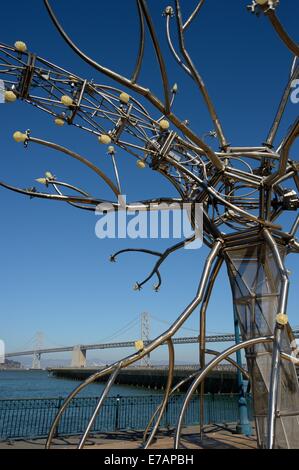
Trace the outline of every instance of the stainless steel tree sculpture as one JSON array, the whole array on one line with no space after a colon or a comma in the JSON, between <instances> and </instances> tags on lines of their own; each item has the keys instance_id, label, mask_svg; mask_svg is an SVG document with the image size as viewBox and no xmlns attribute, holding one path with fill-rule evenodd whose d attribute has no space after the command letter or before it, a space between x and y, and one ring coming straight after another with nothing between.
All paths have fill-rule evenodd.
<instances>
[{"instance_id":1,"label":"stainless steel tree sculpture","mask_svg":"<svg viewBox=\"0 0 299 470\"><path fill-rule=\"evenodd\" d=\"M198 372L188 378L191 384L186 394L176 428L174 446L179 447L183 419L192 395L200 386L201 394L201 410L203 414L203 383L206 376L220 361L228 360L240 368L229 356L240 350L246 350L248 373L241 368L245 377L249 374L253 396L258 446L262 448L298 448L299 418L299 390L295 367L297 361L294 352L296 346L287 314L289 280L285 264L286 254L299 252L299 243L296 237L299 221L298 214L299 164L289 156L299 132L299 119L295 121L278 148L273 145L290 96L292 83L299 75L299 46L287 33L276 16L279 0L253 0L248 9L255 14L265 14L288 49L295 56L289 79L268 136L261 147L234 147L228 142L205 85L186 48L185 33L199 14L205 2L200 0L188 19L183 19L180 0L174 0L164 11L168 44L175 59L200 90L214 125L213 135L218 138L220 150L216 152L175 115L173 109L176 87L170 87L164 58L146 0L136 0L140 27L140 43L136 66L129 79L105 67L84 53L64 31L48 0L43 1L53 23L66 42L80 58L96 70L130 91L130 95L122 89L96 84L67 71L28 51L25 43L18 41L14 46L0 45L0 75L5 85L4 95L7 103L19 99L49 114L58 126L71 125L88 132L108 147L115 170L115 182L89 160L62 146L32 136L30 132L15 132L14 139L27 145L36 144L54 149L80 161L103 179L116 196L110 205L116 210L138 210L140 203L125 204L122 198L114 146L118 146L136 158L139 168L149 167L165 176L174 185L178 197L141 201L149 211L162 202L203 204L203 241L210 249L195 296L169 329L133 354L95 373L69 395L56 417L48 438L47 447L51 446L52 439L62 416L71 400L84 388L106 374L110 377L79 444L82 448L105 399L120 370L133 364L163 344L167 344L169 352L169 373L163 401L151 420L144 434L143 448L148 448L153 440L170 396L178 387L172 388L174 361L173 336L196 309L200 307L200 366ZM242 339L206 364L205 328L207 308L215 280L224 260L226 264L233 294L234 308ZM84 190L57 179L48 172L38 181L54 191L42 192L35 188L21 189L2 182L0 186L33 198L42 198L65 202L81 209L92 211L103 201ZM164 95L162 101L138 81L143 62L145 41L148 33L159 65ZM152 272L145 281L137 285L138 289L154 275L158 277L157 290L161 283L159 267L169 255L184 246L185 240L162 253L146 250L124 250L144 252L156 256L158 260ZM277 218L287 210L295 216L292 228L277 225ZM134 96L138 95L155 109L159 117L154 118ZM174 22L178 39L177 48L172 39L172 22ZM112 262L123 251L112 256ZM194 227L197 222L191 217Z\"/></svg>"}]
</instances>

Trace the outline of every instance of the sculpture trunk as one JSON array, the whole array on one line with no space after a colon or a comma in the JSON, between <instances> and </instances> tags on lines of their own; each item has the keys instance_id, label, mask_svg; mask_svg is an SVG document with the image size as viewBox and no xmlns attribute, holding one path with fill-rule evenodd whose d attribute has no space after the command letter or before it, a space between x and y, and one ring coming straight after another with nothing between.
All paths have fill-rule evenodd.
<instances>
[{"instance_id":1,"label":"sculpture trunk","mask_svg":"<svg viewBox=\"0 0 299 470\"><path fill-rule=\"evenodd\" d=\"M261 241L234 248L227 249L227 265L239 324L243 340L261 336L274 334L279 302L281 283L281 275L272 252L267 244ZM296 369L293 363L280 360L280 377L277 396L277 405L275 423L274 448L280 449L299 448L299 389ZM259 344L246 351L246 357L252 383L251 383L257 438L259 448L267 448L269 428L268 421L269 397L273 348L273 344ZM282 350L291 355L293 337L290 329L287 325L282 331L281 342ZM282 261L286 254L286 247L282 245L278 247Z\"/></svg>"}]
</instances>

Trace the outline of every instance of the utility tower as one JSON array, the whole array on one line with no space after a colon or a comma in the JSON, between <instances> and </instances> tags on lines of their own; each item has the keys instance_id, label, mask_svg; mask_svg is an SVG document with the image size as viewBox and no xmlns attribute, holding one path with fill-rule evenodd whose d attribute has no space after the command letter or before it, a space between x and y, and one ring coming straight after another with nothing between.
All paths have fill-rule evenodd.
<instances>
[{"instance_id":1,"label":"utility tower","mask_svg":"<svg viewBox=\"0 0 299 470\"><path fill-rule=\"evenodd\" d=\"M147 345L150 340L150 317L149 313L145 312L141 314L141 338L144 344ZM142 360L142 364L147 367L151 366L150 365L150 354L147 354Z\"/></svg>"},{"instance_id":2,"label":"utility tower","mask_svg":"<svg viewBox=\"0 0 299 470\"><path fill-rule=\"evenodd\" d=\"M41 369L41 355L40 350L43 349L44 341L44 336L43 332L39 331L38 331L35 336L34 341L34 349L35 351L33 356L32 365L32 369Z\"/></svg>"}]
</instances>

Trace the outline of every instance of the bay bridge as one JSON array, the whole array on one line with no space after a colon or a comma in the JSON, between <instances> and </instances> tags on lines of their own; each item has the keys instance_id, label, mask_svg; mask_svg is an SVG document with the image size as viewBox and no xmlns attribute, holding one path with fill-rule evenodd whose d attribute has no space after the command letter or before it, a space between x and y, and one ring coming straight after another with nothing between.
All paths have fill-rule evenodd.
<instances>
[{"instance_id":1,"label":"bay bridge","mask_svg":"<svg viewBox=\"0 0 299 470\"><path fill-rule=\"evenodd\" d=\"M42 354L46 354L66 352L71 352L71 367L77 368L86 367L86 352L92 350L114 349L119 348L135 348L135 341L124 341L122 342L116 342L92 344L87 344L66 346L49 348L45 348L39 347L31 350L11 352L5 354L5 358L19 357L24 356L33 356L33 368L38 369L41 367L40 363ZM235 342L235 334L216 334L214 335L210 335L206 337L206 342L209 343ZM181 344L193 344L199 342L199 336L190 336L188 337L178 337L173 339L173 343L178 345ZM299 329L293 330L295 338L299 338ZM148 339L144 339L144 345L146 345L152 341Z\"/></svg>"},{"instance_id":2,"label":"bay bridge","mask_svg":"<svg viewBox=\"0 0 299 470\"><path fill-rule=\"evenodd\" d=\"M138 325L138 334L144 346L148 345L152 340L150 339L151 333L151 324L152 320L165 324L169 327L169 323L146 312L142 312L125 325L100 342L89 344L76 344L67 346L59 345L55 345L55 347L44 347L44 332L37 332L29 341L31 348L25 349L24 347L14 352L5 353L5 359L27 356L32 356L32 369L41 369L41 356L45 354L50 354L71 352L71 360L70 364L71 368L86 368L87 364L87 360L86 355L86 351L124 348L136 348L136 340L124 341L107 341L128 333L133 336L133 328ZM206 343L212 343L235 342L235 335L232 333L217 333L213 334L206 335ZM199 335L196 336L174 337L173 340L174 345L195 344L199 342ZM149 356L146 356L142 361L143 366L149 366ZM299 338L299 327L293 330L295 338ZM196 330L185 327L182 329L194 332Z\"/></svg>"},{"instance_id":3,"label":"bay bridge","mask_svg":"<svg viewBox=\"0 0 299 470\"><path fill-rule=\"evenodd\" d=\"M76 368L81 367L86 367L86 352L89 350L97 350L135 347L135 341L125 341L121 342L102 343L94 344L87 344L66 346L49 348L39 348L23 351L10 352L5 354L5 358L9 358L25 356L33 356L33 363L32 367L36 369L40 368L41 355L44 354L60 353L65 352L71 352L71 366ZM234 334L224 334L222 335L214 335L206 337L206 341L211 343L220 342L231 342L236 340ZM198 337L180 337L172 339L174 344L191 344L198 343L199 339ZM152 341L147 339L143 341L145 346ZM299 329L298 331L298 338L299 336Z\"/></svg>"}]
</instances>

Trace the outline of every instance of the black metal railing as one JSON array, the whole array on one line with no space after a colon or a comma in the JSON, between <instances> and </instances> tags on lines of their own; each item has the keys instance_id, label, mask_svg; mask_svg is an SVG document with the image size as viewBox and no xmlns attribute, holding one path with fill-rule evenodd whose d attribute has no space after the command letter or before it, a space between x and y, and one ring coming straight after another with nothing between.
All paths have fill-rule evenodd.
<instances>
[{"instance_id":1,"label":"black metal railing","mask_svg":"<svg viewBox=\"0 0 299 470\"><path fill-rule=\"evenodd\" d=\"M62 398L45 399L16 399L0 400L0 440L37 438L47 436L51 425L63 401ZM120 397L111 397L107 398L92 428L92 432L111 432L119 430L140 430L145 428L150 418L162 400L162 395L146 395L144 396ZM58 435L64 436L79 434L83 432L94 409L98 400L98 397L74 398L62 418L58 430ZM238 395L209 394L204 397L205 424L238 422ZM171 397L161 423L161 427L171 427L176 425L178 415L185 395L178 394ZM185 419L185 425L196 425L199 421L199 410L200 400L199 396L194 396L188 407ZM251 399L248 396L249 413L252 420Z\"/></svg>"}]
</instances>

